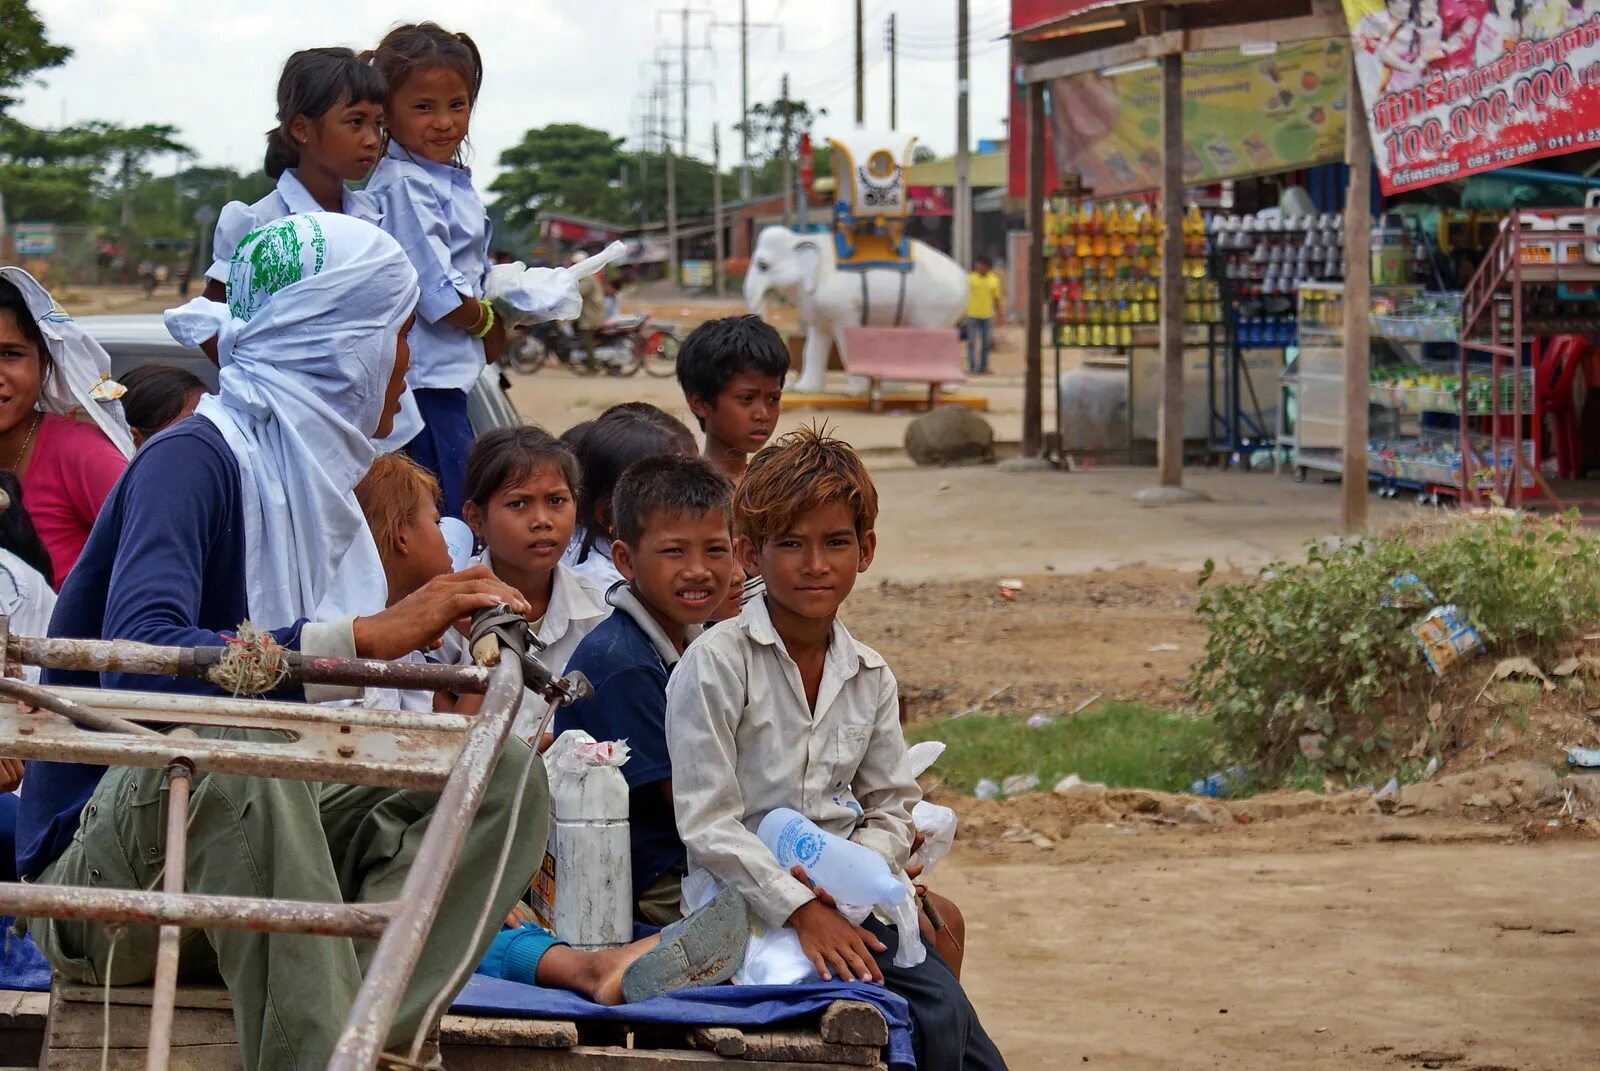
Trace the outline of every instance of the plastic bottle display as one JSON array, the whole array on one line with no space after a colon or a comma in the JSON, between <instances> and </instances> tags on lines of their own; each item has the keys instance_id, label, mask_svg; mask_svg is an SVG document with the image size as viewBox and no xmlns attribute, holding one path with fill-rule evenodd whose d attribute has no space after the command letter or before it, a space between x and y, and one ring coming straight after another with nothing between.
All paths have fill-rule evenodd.
<instances>
[{"instance_id":1,"label":"plastic bottle display","mask_svg":"<svg viewBox=\"0 0 1600 1071\"><path fill-rule=\"evenodd\" d=\"M1044 253L1049 265L1056 322L1060 325L1062 344L1086 347L1127 347L1132 345L1134 326L1158 323L1161 273L1160 240L1163 227L1144 203L1055 200L1047 205ZM1221 319L1219 290L1206 271L1206 223L1197 206L1192 206L1184 220L1185 321L1210 322Z\"/></svg>"}]
</instances>

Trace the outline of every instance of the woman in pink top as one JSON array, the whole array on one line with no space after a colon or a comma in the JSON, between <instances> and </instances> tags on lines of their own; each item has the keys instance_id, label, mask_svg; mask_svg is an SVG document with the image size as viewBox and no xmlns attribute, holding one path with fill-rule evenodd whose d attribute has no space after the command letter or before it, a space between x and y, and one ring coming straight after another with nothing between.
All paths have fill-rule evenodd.
<instances>
[{"instance_id":1,"label":"woman in pink top","mask_svg":"<svg viewBox=\"0 0 1600 1071\"><path fill-rule=\"evenodd\" d=\"M20 268L0 267L0 467L14 472L22 482L24 503L51 558L57 588L63 582L81 552L100 509L133 453L132 441L120 408L120 386L109 379L109 359L103 349L56 307L48 292ZM75 419L81 413L91 422Z\"/></svg>"}]
</instances>

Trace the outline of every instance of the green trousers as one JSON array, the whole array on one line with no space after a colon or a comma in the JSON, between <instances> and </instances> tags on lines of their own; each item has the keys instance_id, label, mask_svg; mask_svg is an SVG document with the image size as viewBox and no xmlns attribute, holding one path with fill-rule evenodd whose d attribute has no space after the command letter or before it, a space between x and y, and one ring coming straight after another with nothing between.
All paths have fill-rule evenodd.
<instances>
[{"instance_id":1,"label":"green trousers","mask_svg":"<svg viewBox=\"0 0 1600 1071\"><path fill-rule=\"evenodd\" d=\"M437 798L431 793L201 773L192 784L185 889L200 893L328 902L397 900ZM377 942L214 929L184 932L179 975L186 981L224 981L229 991L246 1071L324 1068ZM458 862L389 1036L389 1049L406 1049L424 1013L470 948L475 967L542 859L548 832L548 788L542 761L533 760L506 872L497 889L490 882L513 818L513 804L529 745L513 737L502 753L473 826L463 841ZM166 792L163 771L120 767L108 770L83 812L78 832L66 852L41 875L38 883L111 888L160 888L165 849ZM85 984L140 985L153 978L158 930L147 926L127 926L115 940L102 924L33 918L27 927L52 965L68 980ZM199 730L199 735L221 739L272 740L281 734L252 730ZM469 942L486 898L492 899L490 921L475 947Z\"/></svg>"}]
</instances>

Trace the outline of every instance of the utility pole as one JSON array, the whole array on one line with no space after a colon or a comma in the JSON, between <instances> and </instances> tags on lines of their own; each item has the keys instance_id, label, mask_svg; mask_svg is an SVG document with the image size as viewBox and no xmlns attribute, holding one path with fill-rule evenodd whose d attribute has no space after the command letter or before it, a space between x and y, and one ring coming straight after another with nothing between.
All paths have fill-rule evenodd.
<instances>
[{"instance_id":1,"label":"utility pole","mask_svg":"<svg viewBox=\"0 0 1600 1071\"><path fill-rule=\"evenodd\" d=\"M752 195L752 182L750 164L750 133L748 128L750 107L749 92L749 36L752 30L773 29L779 30L779 43L782 48L782 28L780 23L751 23L748 18L748 0L741 0L738 22L712 22L712 29L737 29L740 36L740 98L741 114L739 126L741 144L740 199L749 199Z\"/></svg>"},{"instance_id":2,"label":"utility pole","mask_svg":"<svg viewBox=\"0 0 1600 1071\"><path fill-rule=\"evenodd\" d=\"M704 10L686 6L672 11L658 12L658 34L661 15L677 14L680 18L681 42L679 48L680 90L679 145L682 154L687 157L689 150L688 134L690 81L688 65L690 20L693 15L704 14ZM675 158L669 124L664 121L666 154L669 243L671 247L669 261L673 275L672 282L675 287L681 284L675 171ZM664 94L669 84L666 59L657 59L661 67L661 80Z\"/></svg>"},{"instance_id":3,"label":"utility pole","mask_svg":"<svg viewBox=\"0 0 1600 1071\"><path fill-rule=\"evenodd\" d=\"M958 13L957 134L953 215L952 251L954 258L963 268L970 269L972 236L969 131L969 0L957 0Z\"/></svg>"},{"instance_id":4,"label":"utility pole","mask_svg":"<svg viewBox=\"0 0 1600 1071\"><path fill-rule=\"evenodd\" d=\"M855 5L855 125L859 128L865 125L864 48L864 0L856 0Z\"/></svg>"},{"instance_id":5,"label":"utility pole","mask_svg":"<svg viewBox=\"0 0 1600 1071\"><path fill-rule=\"evenodd\" d=\"M891 131L897 131L897 60L896 15L892 12L888 15L887 34L887 48L889 59L889 127Z\"/></svg>"},{"instance_id":6,"label":"utility pole","mask_svg":"<svg viewBox=\"0 0 1600 1071\"><path fill-rule=\"evenodd\" d=\"M780 152L782 163L784 202L784 223L786 227L792 226L793 217L794 183L791 138L791 111L789 105L789 77L786 72L782 77L780 103L782 136Z\"/></svg>"},{"instance_id":7,"label":"utility pole","mask_svg":"<svg viewBox=\"0 0 1600 1071\"><path fill-rule=\"evenodd\" d=\"M723 213L720 126L714 123L712 134L713 160L712 190L713 206L714 256L714 293L719 298L725 297L725 246Z\"/></svg>"},{"instance_id":8,"label":"utility pole","mask_svg":"<svg viewBox=\"0 0 1600 1071\"><path fill-rule=\"evenodd\" d=\"M680 282L674 151L666 120L664 106L662 118L662 140L666 177L666 204L669 253L669 279L671 287L676 288ZM664 98L667 86L667 59L658 59L660 71L660 91Z\"/></svg>"}]
</instances>

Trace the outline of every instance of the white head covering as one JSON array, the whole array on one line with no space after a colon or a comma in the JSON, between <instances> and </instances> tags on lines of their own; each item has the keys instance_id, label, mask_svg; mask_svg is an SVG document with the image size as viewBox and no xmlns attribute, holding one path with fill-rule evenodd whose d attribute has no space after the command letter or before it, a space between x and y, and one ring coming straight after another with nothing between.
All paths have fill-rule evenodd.
<instances>
[{"instance_id":1,"label":"white head covering","mask_svg":"<svg viewBox=\"0 0 1600 1071\"><path fill-rule=\"evenodd\" d=\"M0 275L15 286L21 293L46 342L53 369L41 384L38 408L44 412L69 417L81 412L89 416L126 457L132 457L135 447L119 400L126 390L110 377L110 358L100 344L58 307L47 290L30 274L19 267L0 267Z\"/></svg>"},{"instance_id":2,"label":"white head covering","mask_svg":"<svg viewBox=\"0 0 1600 1071\"><path fill-rule=\"evenodd\" d=\"M385 574L353 490L377 454L373 442L395 360L398 332L418 300L417 274L398 243L374 225L343 214L311 213L284 217L247 234L232 257L227 306L206 303L217 329L220 394L204 398L196 412L219 427L240 465L244 502L247 596L252 623L261 628L281 628L299 619L332 620L378 612L385 605Z\"/></svg>"}]
</instances>

